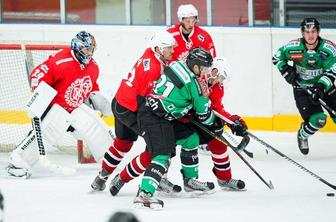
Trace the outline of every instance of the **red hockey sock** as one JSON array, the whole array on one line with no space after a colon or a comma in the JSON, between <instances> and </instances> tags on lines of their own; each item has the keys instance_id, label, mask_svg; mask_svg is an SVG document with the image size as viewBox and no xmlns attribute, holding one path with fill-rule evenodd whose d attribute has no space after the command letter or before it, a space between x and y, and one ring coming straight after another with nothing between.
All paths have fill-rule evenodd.
<instances>
[{"instance_id":1,"label":"red hockey sock","mask_svg":"<svg viewBox=\"0 0 336 222\"><path fill-rule=\"evenodd\" d=\"M149 152L145 151L139 155L132 159L132 161L127 164L121 172L120 174L120 178L125 182L128 182L133 179L137 177L143 173L151 162L152 158L151 154Z\"/></svg>"},{"instance_id":2,"label":"red hockey sock","mask_svg":"<svg viewBox=\"0 0 336 222\"><path fill-rule=\"evenodd\" d=\"M211 151L212 159L214 166L213 171L217 178L221 180L230 180L232 177L230 163L227 147L225 144L215 139L212 139L208 144L209 150Z\"/></svg>"},{"instance_id":3,"label":"red hockey sock","mask_svg":"<svg viewBox=\"0 0 336 222\"><path fill-rule=\"evenodd\" d=\"M113 143L105 154L102 162L102 168L112 173L117 166L121 161L123 157L131 148L133 144L133 141L122 140L117 138L116 138Z\"/></svg>"}]
</instances>

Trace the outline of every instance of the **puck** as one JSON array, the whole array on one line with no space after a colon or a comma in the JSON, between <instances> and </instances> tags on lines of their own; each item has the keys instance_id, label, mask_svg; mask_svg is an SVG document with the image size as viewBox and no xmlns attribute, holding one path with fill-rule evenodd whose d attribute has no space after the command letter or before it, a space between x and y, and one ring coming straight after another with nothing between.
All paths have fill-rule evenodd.
<instances>
[{"instance_id":1,"label":"puck","mask_svg":"<svg viewBox=\"0 0 336 222\"><path fill-rule=\"evenodd\" d=\"M326 195L329 197L331 197L335 196L335 193L327 193Z\"/></svg>"}]
</instances>

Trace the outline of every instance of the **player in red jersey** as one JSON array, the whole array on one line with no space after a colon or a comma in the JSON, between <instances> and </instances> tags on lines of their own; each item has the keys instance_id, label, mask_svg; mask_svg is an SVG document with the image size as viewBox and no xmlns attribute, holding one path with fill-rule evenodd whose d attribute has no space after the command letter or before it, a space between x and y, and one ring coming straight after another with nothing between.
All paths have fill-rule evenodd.
<instances>
[{"instance_id":1,"label":"player in red jersey","mask_svg":"<svg viewBox=\"0 0 336 222\"><path fill-rule=\"evenodd\" d=\"M237 124L233 125L228 124L234 134L238 136L245 136L247 128L245 121L237 115L232 115L225 111L222 101L224 94L224 88L223 81L228 78L229 69L225 59L219 57L214 59L211 73L201 78L209 84L209 97L211 101L211 109L216 111L228 118ZM241 180L232 178L229 156L227 145L213 138L201 130L196 128L198 134L200 138L200 143L207 144L209 148L214 166L213 171L218 181L218 185L224 190L228 189L241 191L245 190L245 183ZM145 151L132 159L123 169L119 174L115 176L111 183L110 191L113 196L118 194L123 185L127 183L142 174L150 163L151 155L147 151ZM175 195L181 191L181 187L172 183L164 176L159 183L158 191L162 191L165 193ZM218 124L214 124L215 128L210 130L222 135L223 127L223 122L218 119L217 118ZM195 128L193 124L186 122L186 124L191 128ZM181 132L176 132L176 134L183 133ZM183 158L181 158L181 162L183 163Z\"/></svg>"},{"instance_id":2,"label":"player in red jersey","mask_svg":"<svg viewBox=\"0 0 336 222\"><path fill-rule=\"evenodd\" d=\"M132 70L128 74L127 78L123 79L112 102L112 110L115 117L115 138L113 143L105 154L102 163L102 169L91 185L92 189L98 191L104 190L106 186L106 181L110 175L121 161L123 157L131 148L133 144L137 139L139 135L137 121L137 114L138 104L144 97L150 93L164 69L172 58L173 48L176 44L176 42L170 33L163 31L153 35L151 38L151 47L146 49L143 55L135 64ZM151 156L148 161L151 162Z\"/></svg>"},{"instance_id":3,"label":"player in red jersey","mask_svg":"<svg viewBox=\"0 0 336 222\"><path fill-rule=\"evenodd\" d=\"M46 139L51 145L67 131L76 132L89 141L93 141L92 137L87 138L87 133L85 127L95 128L95 124L88 126L81 120L90 118L94 121L96 115L81 107L84 102L90 100L97 110L101 110L103 114L107 116L112 114L107 101L99 92L99 88L97 81L99 74L99 70L98 66L92 57L96 46L95 38L89 33L85 31L81 31L72 39L70 48L62 50L54 55L50 56L47 60L33 69L30 75L31 86L34 91L30 106L30 111L33 118L33 129L28 135L16 148L11 155L7 169L8 175L18 177L30 177L31 173L31 169L39 160L47 162L45 158L45 151L43 139ZM45 96L54 93L54 94L45 106L38 103L39 98L45 101ZM70 119L78 122L80 126L74 123L70 126ZM97 130L100 134L102 128L97 126ZM51 165L56 171L59 166ZM86 115L82 112L90 113ZM40 112L41 115L35 114ZM97 147L89 147L94 149ZM95 154L95 151L91 149Z\"/></svg>"},{"instance_id":4,"label":"player in red jersey","mask_svg":"<svg viewBox=\"0 0 336 222\"><path fill-rule=\"evenodd\" d=\"M172 61L180 60L185 61L187 57L190 50L197 47L201 47L210 52L213 57L216 57L216 52L213 41L209 33L197 25L198 19L198 12L196 8L192 4L188 4L184 5L179 6L177 13L178 18L179 22L166 30L171 33L174 37L178 45L174 48L174 52Z\"/></svg>"}]
</instances>

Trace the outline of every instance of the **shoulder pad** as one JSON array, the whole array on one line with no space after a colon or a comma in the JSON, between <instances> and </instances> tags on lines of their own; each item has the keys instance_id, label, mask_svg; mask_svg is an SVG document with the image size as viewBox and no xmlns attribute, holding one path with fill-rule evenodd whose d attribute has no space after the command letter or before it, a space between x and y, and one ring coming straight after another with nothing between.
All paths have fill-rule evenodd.
<instances>
[{"instance_id":1,"label":"shoulder pad","mask_svg":"<svg viewBox=\"0 0 336 222\"><path fill-rule=\"evenodd\" d=\"M327 51L335 57L336 55L336 46L332 41L328 40L326 40L323 46L323 49L327 49Z\"/></svg>"}]
</instances>

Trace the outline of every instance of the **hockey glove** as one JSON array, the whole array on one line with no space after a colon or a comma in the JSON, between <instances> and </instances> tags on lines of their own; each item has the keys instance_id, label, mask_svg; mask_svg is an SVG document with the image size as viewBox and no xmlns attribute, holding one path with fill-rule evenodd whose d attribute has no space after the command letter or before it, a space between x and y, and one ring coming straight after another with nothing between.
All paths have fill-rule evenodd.
<instances>
[{"instance_id":1,"label":"hockey glove","mask_svg":"<svg viewBox=\"0 0 336 222\"><path fill-rule=\"evenodd\" d=\"M236 115L232 115L230 118L230 120L234 122L234 124L229 125L233 134L239 136L243 137L244 136L247 134L247 126L245 122L240 116Z\"/></svg>"},{"instance_id":2,"label":"hockey glove","mask_svg":"<svg viewBox=\"0 0 336 222\"><path fill-rule=\"evenodd\" d=\"M311 97L312 102L316 105L319 104L319 99L323 99L324 95L324 85L321 83L316 83L313 87L311 91L312 92Z\"/></svg>"},{"instance_id":3,"label":"hockey glove","mask_svg":"<svg viewBox=\"0 0 336 222\"><path fill-rule=\"evenodd\" d=\"M280 71L282 75L285 79L287 82L288 83L294 86L298 85L297 84L296 81L297 81L296 76L296 72L295 68L286 64L282 67L282 70Z\"/></svg>"},{"instance_id":4,"label":"hockey glove","mask_svg":"<svg viewBox=\"0 0 336 222\"><path fill-rule=\"evenodd\" d=\"M222 135L223 131L224 123L219 117L215 117L214 122L211 126L208 127L209 129L217 135Z\"/></svg>"}]
</instances>

